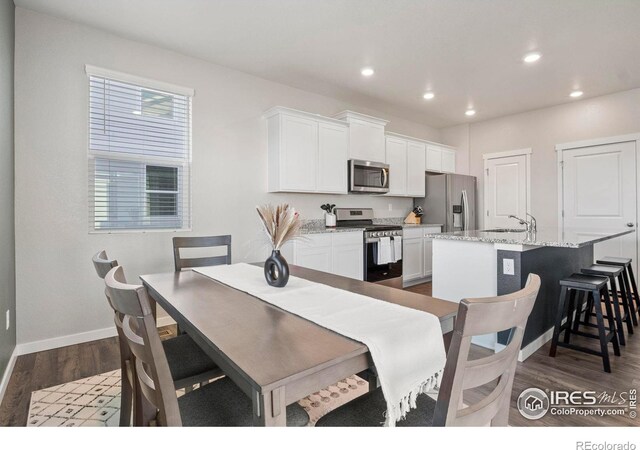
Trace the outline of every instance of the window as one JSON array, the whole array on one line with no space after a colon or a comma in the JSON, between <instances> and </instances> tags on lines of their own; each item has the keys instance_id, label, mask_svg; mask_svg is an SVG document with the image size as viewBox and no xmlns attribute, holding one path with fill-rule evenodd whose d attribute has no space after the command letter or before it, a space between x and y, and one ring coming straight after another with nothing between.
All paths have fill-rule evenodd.
<instances>
[{"instance_id":1,"label":"window","mask_svg":"<svg viewBox=\"0 0 640 450\"><path fill-rule=\"evenodd\" d=\"M191 137L191 92L178 92L184 88L173 89L145 80L113 73L88 67L89 81L89 173L90 229L96 231L162 229L190 229L190 187Z\"/></svg>"}]
</instances>

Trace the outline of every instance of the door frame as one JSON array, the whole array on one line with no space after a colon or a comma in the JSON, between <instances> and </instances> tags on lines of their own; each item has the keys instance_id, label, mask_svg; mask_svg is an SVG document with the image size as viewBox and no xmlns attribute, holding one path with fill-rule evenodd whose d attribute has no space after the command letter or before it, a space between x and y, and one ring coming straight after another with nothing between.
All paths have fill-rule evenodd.
<instances>
[{"instance_id":1,"label":"door frame","mask_svg":"<svg viewBox=\"0 0 640 450\"><path fill-rule=\"evenodd\" d=\"M497 159L516 156L525 156L526 172L526 187L527 191L526 206L526 212L531 215L531 160L532 148L524 148L513 150L500 152L496 152L483 154L483 210L482 214L483 220L483 228L486 228L486 223L488 199L487 178L488 167L487 165L489 160Z\"/></svg>"},{"instance_id":2,"label":"door frame","mask_svg":"<svg viewBox=\"0 0 640 450\"><path fill-rule=\"evenodd\" d=\"M558 196L558 225L560 229L564 230L564 181L563 177L564 165L564 151L582 148L630 142L635 142L636 176L636 216L635 220L636 230L636 254L640 256L640 238L638 235L638 221L640 202L640 163L639 159L640 155L640 133L629 134L592 139L556 144L555 146L557 165L556 164L558 184L557 192ZM638 273L639 262L634 260L634 272Z\"/></svg>"}]
</instances>

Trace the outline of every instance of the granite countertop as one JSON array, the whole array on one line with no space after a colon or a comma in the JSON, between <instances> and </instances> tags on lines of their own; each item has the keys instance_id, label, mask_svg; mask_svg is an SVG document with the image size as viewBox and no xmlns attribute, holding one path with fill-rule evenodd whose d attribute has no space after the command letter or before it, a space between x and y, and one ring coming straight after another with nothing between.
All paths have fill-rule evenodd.
<instances>
[{"instance_id":1,"label":"granite countertop","mask_svg":"<svg viewBox=\"0 0 640 450\"><path fill-rule=\"evenodd\" d=\"M340 232L345 232L364 231L365 227L326 227L324 219L312 219L304 221L304 222L301 228L301 234L333 233ZM381 218L373 220L374 224L381 225L397 225L406 228L434 227L438 226L442 228L443 224L430 224L426 223L418 224L404 224L404 217L400 217L396 218Z\"/></svg>"},{"instance_id":2,"label":"granite countertop","mask_svg":"<svg viewBox=\"0 0 640 450\"><path fill-rule=\"evenodd\" d=\"M436 239L505 244L532 246L579 248L624 235L635 232L635 229L628 228L613 230L600 230L578 229L560 230L562 229L541 229L535 233L528 233L524 230L507 232L493 232L489 230L474 230L431 234L427 237Z\"/></svg>"},{"instance_id":3,"label":"granite countertop","mask_svg":"<svg viewBox=\"0 0 640 450\"><path fill-rule=\"evenodd\" d=\"M441 224L426 223L416 224L406 224L402 223L403 228L413 228L432 227L442 227L445 225Z\"/></svg>"}]
</instances>

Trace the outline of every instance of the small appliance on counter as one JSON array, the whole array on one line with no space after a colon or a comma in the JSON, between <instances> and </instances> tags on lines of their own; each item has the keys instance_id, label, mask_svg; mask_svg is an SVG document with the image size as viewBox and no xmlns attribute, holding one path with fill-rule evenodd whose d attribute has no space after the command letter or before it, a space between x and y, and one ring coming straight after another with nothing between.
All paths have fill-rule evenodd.
<instances>
[{"instance_id":1,"label":"small appliance on counter","mask_svg":"<svg viewBox=\"0 0 640 450\"><path fill-rule=\"evenodd\" d=\"M423 210L421 206L416 206L407 216L404 221L405 224L420 224L422 219L423 214Z\"/></svg>"}]
</instances>

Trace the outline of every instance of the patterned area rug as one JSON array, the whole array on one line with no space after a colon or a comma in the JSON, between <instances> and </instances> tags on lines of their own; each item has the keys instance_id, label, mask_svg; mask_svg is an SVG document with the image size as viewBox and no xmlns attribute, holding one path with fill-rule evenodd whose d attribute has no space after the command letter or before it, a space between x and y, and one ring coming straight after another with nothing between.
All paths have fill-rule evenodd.
<instances>
[{"instance_id":1,"label":"patterned area rug","mask_svg":"<svg viewBox=\"0 0 640 450\"><path fill-rule=\"evenodd\" d=\"M91 426L105 426L110 427L119 425L120 399L120 370L113 371L32 392L27 425L29 427L43 426L58 427ZM309 426L314 426L318 419L330 411L368 391L368 382L354 375L309 396L299 401L300 405L305 408L310 417ZM179 390L178 395L184 395Z\"/></svg>"}]
</instances>

